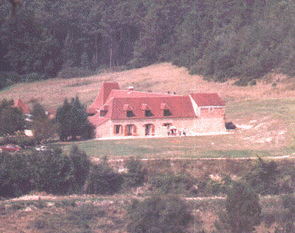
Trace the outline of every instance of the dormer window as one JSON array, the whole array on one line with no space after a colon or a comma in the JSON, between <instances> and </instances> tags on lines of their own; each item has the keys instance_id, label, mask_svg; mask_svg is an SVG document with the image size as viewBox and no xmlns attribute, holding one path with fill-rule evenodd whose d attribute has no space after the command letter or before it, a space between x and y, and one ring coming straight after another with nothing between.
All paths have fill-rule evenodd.
<instances>
[{"instance_id":1,"label":"dormer window","mask_svg":"<svg viewBox=\"0 0 295 233\"><path fill-rule=\"evenodd\" d=\"M100 109L100 117L105 117L108 111L108 105L103 105Z\"/></svg>"},{"instance_id":2,"label":"dormer window","mask_svg":"<svg viewBox=\"0 0 295 233\"><path fill-rule=\"evenodd\" d=\"M133 111L131 110L127 110L126 115L128 117L133 117L134 115Z\"/></svg>"},{"instance_id":3,"label":"dormer window","mask_svg":"<svg viewBox=\"0 0 295 233\"><path fill-rule=\"evenodd\" d=\"M133 113L133 110L132 106L131 106L128 104L124 104L123 109L125 112L126 110L126 117L132 117L136 115Z\"/></svg>"},{"instance_id":4,"label":"dormer window","mask_svg":"<svg viewBox=\"0 0 295 233\"><path fill-rule=\"evenodd\" d=\"M144 112L145 110L145 117L149 117L154 115L153 114L150 108L147 104L142 104L141 108Z\"/></svg>"},{"instance_id":5,"label":"dormer window","mask_svg":"<svg viewBox=\"0 0 295 233\"><path fill-rule=\"evenodd\" d=\"M152 110L145 110L145 117L148 117L153 116L152 112L150 111Z\"/></svg>"},{"instance_id":6,"label":"dormer window","mask_svg":"<svg viewBox=\"0 0 295 233\"><path fill-rule=\"evenodd\" d=\"M168 109L164 109L163 111L163 115L166 116L171 116L172 114L170 110Z\"/></svg>"},{"instance_id":7,"label":"dormer window","mask_svg":"<svg viewBox=\"0 0 295 233\"><path fill-rule=\"evenodd\" d=\"M171 116L172 114L169 107L167 103L161 103L161 110L163 110L163 116Z\"/></svg>"},{"instance_id":8,"label":"dormer window","mask_svg":"<svg viewBox=\"0 0 295 233\"><path fill-rule=\"evenodd\" d=\"M100 110L100 117L105 117L105 116L107 113L107 111L105 110Z\"/></svg>"}]
</instances>

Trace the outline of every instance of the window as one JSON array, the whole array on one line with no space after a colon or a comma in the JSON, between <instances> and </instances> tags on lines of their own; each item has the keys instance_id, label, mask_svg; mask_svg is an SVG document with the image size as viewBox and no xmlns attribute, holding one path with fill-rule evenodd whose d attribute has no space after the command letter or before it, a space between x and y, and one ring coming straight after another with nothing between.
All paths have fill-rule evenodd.
<instances>
[{"instance_id":1,"label":"window","mask_svg":"<svg viewBox=\"0 0 295 233\"><path fill-rule=\"evenodd\" d=\"M100 117L105 117L106 113L107 115L107 110L100 110Z\"/></svg>"},{"instance_id":2,"label":"window","mask_svg":"<svg viewBox=\"0 0 295 233\"><path fill-rule=\"evenodd\" d=\"M163 115L166 116L171 116L172 114L170 110L168 109L164 109Z\"/></svg>"},{"instance_id":3,"label":"window","mask_svg":"<svg viewBox=\"0 0 295 233\"><path fill-rule=\"evenodd\" d=\"M114 125L114 134L121 134L122 132L122 125Z\"/></svg>"},{"instance_id":4,"label":"window","mask_svg":"<svg viewBox=\"0 0 295 233\"><path fill-rule=\"evenodd\" d=\"M136 129L135 125L126 125L126 136L131 136L135 134L136 133Z\"/></svg>"},{"instance_id":5,"label":"window","mask_svg":"<svg viewBox=\"0 0 295 233\"><path fill-rule=\"evenodd\" d=\"M129 117L133 117L134 115L132 110L127 110L126 114L128 118Z\"/></svg>"},{"instance_id":6,"label":"window","mask_svg":"<svg viewBox=\"0 0 295 233\"><path fill-rule=\"evenodd\" d=\"M145 117L148 117L153 116L152 112L150 111L152 110L145 110Z\"/></svg>"},{"instance_id":7,"label":"window","mask_svg":"<svg viewBox=\"0 0 295 233\"><path fill-rule=\"evenodd\" d=\"M150 135L154 135L155 131L155 126L152 124L148 124L144 125L145 127L145 134L146 136Z\"/></svg>"}]
</instances>

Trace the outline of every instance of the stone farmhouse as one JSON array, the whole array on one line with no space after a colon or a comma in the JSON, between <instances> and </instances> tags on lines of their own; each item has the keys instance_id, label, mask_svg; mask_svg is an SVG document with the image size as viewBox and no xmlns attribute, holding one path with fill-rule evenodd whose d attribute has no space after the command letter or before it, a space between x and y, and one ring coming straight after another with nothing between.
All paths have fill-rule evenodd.
<instances>
[{"instance_id":1,"label":"stone farmhouse","mask_svg":"<svg viewBox=\"0 0 295 233\"><path fill-rule=\"evenodd\" d=\"M186 96L166 93L162 94L158 93L134 91L132 87L127 90L121 90L118 83L112 82L104 82L95 100L88 108L89 120L96 128L96 138L103 138L125 137L132 136L136 137L157 136L186 135L196 135L204 133L220 133L225 132L225 102L215 93L192 93Z\"/></svg>"}]
</instances>

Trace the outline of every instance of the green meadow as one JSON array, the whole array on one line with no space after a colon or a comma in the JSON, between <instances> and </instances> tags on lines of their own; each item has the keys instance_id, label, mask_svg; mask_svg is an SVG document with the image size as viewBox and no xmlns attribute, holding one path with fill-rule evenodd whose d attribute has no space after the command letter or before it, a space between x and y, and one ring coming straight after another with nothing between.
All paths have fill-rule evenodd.
<instances>
[{"instance_id":1,"label":"green meadow","mask_svg":"<svg viewBox=\"0 0 295 233\"><path fill-rule=\"evenodd\" d=\"M134 139L96 140L73 142L62 144L67 151L72 144L76 144L90 156L98 157L123 158L131 156L137 156L141 158L156 158L185 157L189 158L196 157L202 158L233 157L277 156L290 155L295 152L294 136L295 100L289 100L276 99L272 100L267 100L247 101L236 103L231 103L227 105L226 120L231 121L238 126L238 128L223 135L175 137L155 138ZM239 124L252 127L248 129L239 128Z\"/></svg>"}]
</instances>

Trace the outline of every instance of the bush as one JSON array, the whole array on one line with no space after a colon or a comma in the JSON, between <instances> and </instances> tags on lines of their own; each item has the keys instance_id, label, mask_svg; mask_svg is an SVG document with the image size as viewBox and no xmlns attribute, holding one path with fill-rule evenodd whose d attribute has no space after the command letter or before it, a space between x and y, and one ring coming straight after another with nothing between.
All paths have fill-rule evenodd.
<instances>
[{"instance_id":1,"label":"bush","mask_svg":"<svg viewBox=\"0 0 295 233\"><path fill-rule=\"evenodd\" d=\"M73 191L77 192L81 192L82 190L82 188L88 176L90 168L90 162L85 152L80 150L79 149L76 145L73 145L70 152L69 156L71 161L73 165L73 171L72 171L74 179L73 188L72 186Z\"/></svg>"},{"instance_id":2,"label":"bush","mask_svg":"<svg viewBox=\"0 0 295 233\"><path fill-rule=\"evenodd\" d=\"M152 197L140 202L138 201L134 201L128 210L127 232L133 233L158 232L162 232L177 233L185 232L188 225L193 219L189 208L184 201L177 197L168 196L170 197Z\"/></svg>"},{"instance_id":3,"label":"bush","mask_svg":"<svg viewBox=\"0 0 295 233\"><path fill-rule=\"evenodd\" d=\"M95 72L89 70L85 70L77 67L67 67L58 73L57 77L59 78L66 79L80 77L84 77L91 76L95 75Z\"/></svg>"},{"instance_id":4,"label":"bush","mask_svg":"<svg viewBox=\"0 0 295 233\"><path fill-rule=\"evenodd\" d=\"M37 191L43 191L54 194L67 194L72 193L76 186L76 182L74 174L74 167L73 163L69 157L63 154L61 150L58 149L50 150L43 153L38 153L37 157L34 162L33 167L34 165L34 181Z\"/></svg>"},{"instance_id":5,"label":"bush","mask_svg":"<svg viewBox=\"0 0 295 233\"><path fill-rule=\"evenodd\" d=\"M121 175L113 171L113 169L108 166L106 162L103 162L97 165L92 165L86 182L84 188L84 193L91 194L113 194L119 191L121 188L123 181L123 179Z\"/></svg>"},{"instance_id":6,"label":"bush","mask_svg":"<svg viewBox=\"0 0 295 233\"><path fill-rule=\"evenodd\" d=\"M136 187L140 186L144 183L146 172L146 171L143 167L141 162L138 158L130 157L128 161L127 161L125 165L128 171L127 173L123 175L124 182L123 186L125 187L123 188Z\"/></svg>"},{"instance_id":7,"label":"bush","mask_svg":"<svg viewBox=\"0 0 295 233\"><path fill-rule=\"evenodd\" d=\"M218 232L225 232L229 231L232 233L248 233L254 231L255 227L259 225L262 219L261 211L261 207L259 202L259 198L255 191L248 186L242 183L234 183L233 187L229 191L226 199L225 208L225 212L221 213L219 217L220 221L218 223L214 223Z\"/></svg>"},{"instance_id":8,"label":"bush","mask_svg":"<svg viewBox=\"0 0 295 233\"><path fill-rule=\"evenodd\" d=\"M183 174L176 174L171 173L167 174L159 174L151 177L150 182L151 186L155 188L161 193L166 194L171 193L176 194L180 194L187 193L191 191L194 184L195 184L195 180L191 177L189 175Z\"/></svg>"},{"instance_id":9,"label":"bush","mask_svg":"<svg viewBox=\"0 0 295 233\"><path fill-rule=\"evenodd\" d=\"M201 196L208 196L222 194L226 194L230 186L231 187L233 183L233 182L229 176L224 176L221 181L213 180L209 178L204 178L198 182L198 194Z\"/></svg>"},{"instance_id":10,"label":"bush","mask_svg":"<svg viewBox=\"0 0 295 233\"><path fill-rule=\"evenodd\" d=\"M279 194L279 184L278 179L280 172L280 171L276 162L272 161L268 162L266 162L260 158L258 158L258 162L257 163L253 168L245 177L246 182L258 193L262 195L275 194Z\"/></svg>"},{"instance_id":11,"label":"bush","mask_svg":"<svg viewBox=\"0 0 295 233\"><path fill-rule=\"evenodd\" d=\"M28 193L34 189L32 182L31 184L32 176L32 170L27 158L24 155L20 154L17 156L8 153L2 152L0 159L0 196L5 197L15 197L23 195Z\"/></svg>"}]
</instances>

